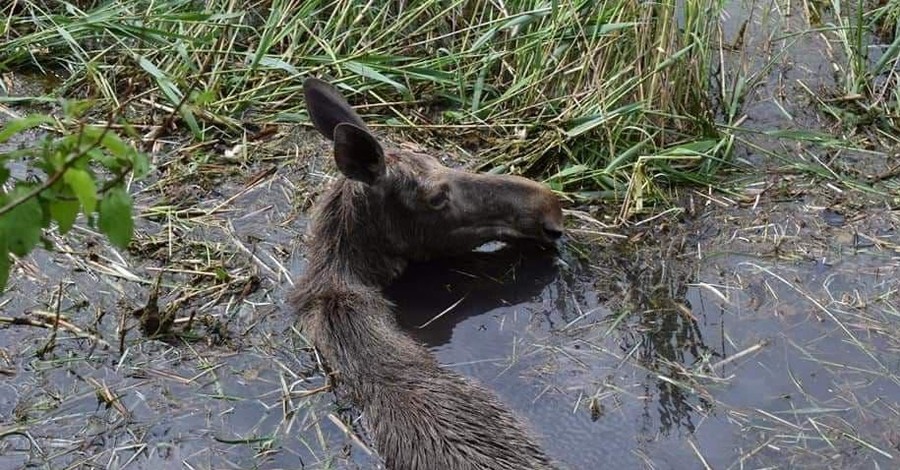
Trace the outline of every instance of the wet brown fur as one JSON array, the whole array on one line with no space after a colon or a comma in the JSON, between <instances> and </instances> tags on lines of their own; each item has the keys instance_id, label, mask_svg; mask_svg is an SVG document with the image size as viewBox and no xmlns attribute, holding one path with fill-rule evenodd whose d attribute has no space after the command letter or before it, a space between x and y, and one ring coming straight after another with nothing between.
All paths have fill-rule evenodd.
<instances>
[{"instance_id":1,"label":"wet brown fur","mask_svg":"<svg viewBox=\"0 0 900 470\"><path fill-rule=\"evenodd\" d=\"M551 469L552 465L523 426L488 390L440 366L424 347L405 335L397 326L390 303L382 295L381 288L399 275L409 261L466 251L493 239L533 238L549 242L561 233L561 212L555 197L541 185L519 178L504 176L484 176L448 169L429 156L407 152L369 156L370 151L382 152L379 146L367 140L370 134L345 102L323 82L312 80L305 84L311 117L325 137L334 138L338 165L347 177L340 177L321 198L313 214L308 267L290 297L304 331L336 374L341 390L364 413L376 447L389 470L472 469ZM334 123L347 122L354 127L336 130ZM327 115L331 106L346 106L334 115ZM357 154L364 165L358 167Z\"/></svg>"}]
</instances>

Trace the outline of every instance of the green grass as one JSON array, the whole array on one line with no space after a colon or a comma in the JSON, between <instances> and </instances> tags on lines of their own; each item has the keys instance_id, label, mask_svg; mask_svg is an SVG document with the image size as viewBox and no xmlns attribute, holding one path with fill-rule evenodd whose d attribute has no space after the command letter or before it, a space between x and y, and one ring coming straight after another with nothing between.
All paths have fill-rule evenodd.
<instances>
[{"instance_id":1,"label":"green grass","mask_svg":"<svg viewBox=\"0 0 900 470\"><path fill-rule=\"evenodd\" d=\"M0 10L7 17L0 29L7 39L0 47L0 70L30 70L61 77L54 94L95 98L99 110L124 109L131 124L154 127L171 113L177 126L201 141L220 135L237 136L250 124L306 122L300 83L306 75L335 80L368 120L407 134L412 138L477 153L481 169L543 175L554 188L584 199L623 197L657 198L660 181L709 183L727 156L731 141L716 129L707 96L719 8L716 0L644 2L629 0L515 1L509 2L420 0L401 3L346 0L205 1L169 0L74 1L70 3L24 0Z\"/></svg>"},{"instance_id":2,"label":"green grass","mask_svg":"<svg viewBox=\"0 0 900 470\"><path fill-rule=\"evenodd\" d=\"M811 186L825 184L885 200L895 193L897 168L890 157L900 143L900 74L897 64L900 57L900 38L897 34L900 0L888 0L875 4L860 2L804 2L800 5L755 1L730 4L723 15L724 45L720 50L722 62L712 91L721 120L720 131L734 137L733 147L738 149L735 165L749 163L736 172L739 178L753 178L759 173L748 166L765 168L772 175L806 174ZM733 182L720 184L717 189L726 191L740 185Z\"/></svg>"},{"instance_id":3,"label":"green grass","mask_svg":"<svg viewBox=\"0 0 900 470\"><path fill-rule=\"evenodd\" d=\"M842 57L835 65L837 75L840 79L840 89L836 90L832 99L819 102L822 110L842 125L848 134L869 133L875 140L892 142L883 146L889 147L896 143L896 136L900 131L900 89L896 86L900 78L896 64L900 56L900 37L898 33L900 13L900 0L887 0L871 7L861 0L845 3L834 0L826 5L831 8L827 14L821 13L816 16L826 20L820 27L833 37Z\"/></svg>"}]
</instances>

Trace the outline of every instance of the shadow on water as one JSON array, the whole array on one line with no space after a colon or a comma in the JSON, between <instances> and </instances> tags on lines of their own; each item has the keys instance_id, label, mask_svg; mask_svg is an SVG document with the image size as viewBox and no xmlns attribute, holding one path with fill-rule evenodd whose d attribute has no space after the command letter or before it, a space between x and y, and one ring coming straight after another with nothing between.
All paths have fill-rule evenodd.
<instances>
[{"instance_id":1,"label":"shadow on water","mask_svg":"<svg viewBox=\"0 0 900 470\"><path fill-rule=\"evenodd\" d=\"M642 460L658 462L658 468L685 468L694 462L670 448L660 435L694 430L693 406L709 407L702 398L695 399L670 382L646 379L639 384L616 384L624 375L630 382L645 374L628 362L635 361L646 369L666 369L662 364L678 365L711 350L702 343L700 329L677 299L686 296L684 283L675 284L651 264L635 265L618 246L594 261L608 266L600 272L588 262L579 261L564 252L560 258L549 252L515 246L491 253L474 253L465 257L413 266L388 292L397 305L400 323L412 335L430 346L441 361L466 375L477 378L499 394L504 401L519 412L544 436L549 453L572 468L595 468L603 462L627 468L638 466ZM636 400L609 399L610 390L626 387ZM608 306L619 302L619 312L612 312Z\"/></svg>"},{"instance_id":2,"label":"shadow on water","mask_svg":"<svg viewBox=\"0 0 900 470\"><path fill-rule=\"evenodd\" d=\"M435 349L450 343L457 325L467 319L505 306L524 305L538 298L548 285L558 277L559 273L555 251L535 246L519 245L514 247L503 247L491 252L474 252L458 258L444 259L412 265L387 291L387 296L397 304L399 324L419 340ZM443 305L447 307L435 312L435 307Z\"/></svg>"}]
</instances>

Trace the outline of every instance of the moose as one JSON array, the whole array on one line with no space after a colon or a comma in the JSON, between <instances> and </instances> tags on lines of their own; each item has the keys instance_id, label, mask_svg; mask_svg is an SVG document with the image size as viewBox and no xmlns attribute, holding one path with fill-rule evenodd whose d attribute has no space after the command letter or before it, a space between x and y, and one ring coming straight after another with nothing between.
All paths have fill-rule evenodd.
<instances>
[{"instance_id":1,"label":"moose","mask_svg":"<svg viewBox=\"0 0 900 470\"><path fill-rule=\"evenodd\" d=\"M479 174L446 167L432 156L405 150L385 150L363 121L336 89L323 80L308 77L303 84L305 101L313 126L333 144L334 161L341 174L317 201L312 217L308 243L308 266L288 298L301 326L335 376L338 391L364 413L367 428L386 467L393 470L478 469L550 469L555 467L520 420L482 386L440 366L430 352L399 329L391 305L382 292L411 262L468 252L490 241L530 240L552 246L563 234L563 219L559 199L542 184L517 176Z\"/></svg>"}]
</instances>

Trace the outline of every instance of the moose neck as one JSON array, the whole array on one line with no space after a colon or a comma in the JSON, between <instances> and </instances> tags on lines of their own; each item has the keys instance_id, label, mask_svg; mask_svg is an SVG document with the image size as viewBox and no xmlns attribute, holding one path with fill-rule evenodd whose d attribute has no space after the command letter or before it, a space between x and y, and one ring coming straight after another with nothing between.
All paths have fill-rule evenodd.
<instances>
[{"instance_id":1,"label":"moose neck","mask_svg":"<svg viewBox=\"0 0 900 470\"><path fill-rule=\"evenodd\" d=\"M406 261L396 254L396 241L389 238L390 228L385 224L389 217L385 212L385 194L378 188L341 177L322 198L314 213L309 248L309 263L305 277L320 285L331 285L360 284L371 287L382 287L395 279L406 266Z\"/></svg>"}]
</instances>

